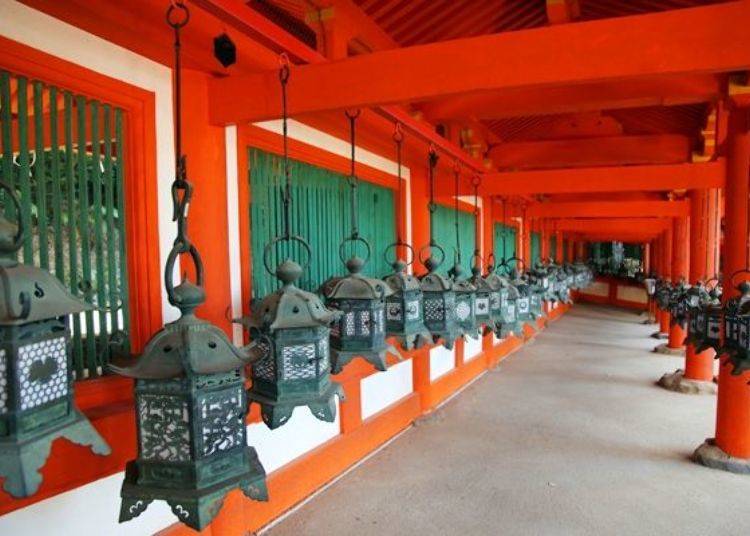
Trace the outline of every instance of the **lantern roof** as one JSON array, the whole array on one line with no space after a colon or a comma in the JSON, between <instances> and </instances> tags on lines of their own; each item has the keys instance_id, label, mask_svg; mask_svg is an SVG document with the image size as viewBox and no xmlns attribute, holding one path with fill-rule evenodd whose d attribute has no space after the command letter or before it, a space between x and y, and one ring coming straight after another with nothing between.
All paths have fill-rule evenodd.
<instances>
[{"instance_id":1,"label":"lantern roof","mask_svg":"<svg viewBox=\"0 0 750 536\"><path fill-rule=\"evenodd\" d=\"M283 284L281 288L265 297L254 309L253 313L248 317L243 318L239 322L250 329L268 330L272 332L279 329L310 328L330 325L340 313L326 308L319 297L315 294L298 288L295 284L302 271L298 264L290 260L286 260L276 269L276 274Z\"/></svg>"},{"instance_id":2,"label":"lantern roof","mask_svg":"<svg viewBox=\"0 0 750 536\"><path fill-rule=\"evenodd\" d=\"M73 296L57 278L44 269L19 263L13 260L5 259L0 264L0 325L16 325L50 319L66 315L79 313L93 308L91 305Z\"/></svg>"},{"instance_id":3,"label":"lantern roof","mask_svg":"<svg viewBox=\"0 0 750 536\"><path fill-rule=\"evenodd\" d=\"M420 289L420 283L417 277L411 274L406 273L404 265L394 263L394 272L384 278L385 283L394 291L412 291Z\"/></svg>"},{"instance_id":4,"label":"lantern roof","mask_svg":"<svg viewBox=\"0 0 750 536\"><path fill-rule=\"evenodd\" d=\"M472 276L469 282L474 286L477 291L484 292L489 292L497 289L492 287L485 277L482 277L481 273L481 269L476 265L472 270ZM488 278L492 274L488 274Z\"/></svg>"},{"instance_id":5,"label":"lantern roof","mask_svg":"<svg viewBox=\"0 0 750 536\"><path fill-rule=\"evenodd\" d=\"M361 274L361 270L364 264L360 258L355 256L348 260L346 264L350 273L348 275L333 277L326 281L321 287L320 291L326 299L332 300L341 299L381 299L393 294L393 290L382 280L368 277Z\"/></svg>"},{"instance_id":6,"label":"lantern roof","mask_svg":"<svg viewBox=\"0 0 750 536\"><path fill-rule=\"evenodd\" d=\"M472 293L476 291L476 287L467 279L463 277L463 268L459 263L455 263L453 267L449 270L449 274L453 282L453 290L458 293Z\"/></svg>"},{"instance_id":7,"label":"lantern roof","mask_svg":"<svg viewBox=\"0 0 750 536\"><path fill-rule=\"evenodd\" d=\"M151 338L141 355L132 366L122 366L110 365L111 371L124 376L139 379L166 379L203 374L225 373L244 366L253 362L247 350L235 347L220 328L191 314L185 314L175 321L167 324Z\"/></svg>"},{"instance_id":8,"label":"lantern roof","mask_svg":"<svg viewBox=\"0 0 750 536\"><path fill-rule=\"evenodd\" d=\"M423 292L441 292L454 290L454 284L452 280L445 276L437 272L429 272L420 278L420 286Z\"/></svg>"}]
</instances>

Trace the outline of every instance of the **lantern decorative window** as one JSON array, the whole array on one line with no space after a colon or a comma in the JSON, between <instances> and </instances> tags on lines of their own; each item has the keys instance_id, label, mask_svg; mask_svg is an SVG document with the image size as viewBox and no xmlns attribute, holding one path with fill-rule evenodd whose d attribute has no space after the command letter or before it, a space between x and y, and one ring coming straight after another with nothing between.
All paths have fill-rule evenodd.
<instances>
[{"instance_id":1,"label":"lantern decorative window","mask_svg":"<svg viewBox=\"0 0 750 536\"><path fill-rule=\"evenodd\" d=\"M722 354L726 354L733 369L731 374L738 375L750 369L750 281L746 280L737 285L740 295L727 301L724 311L724 345L720 352L717 352L717 358ZM750 273L743 271L737 273Z\"/></svg>"},{"instance_id":2,"label":"lantern decorative window","mask_svg":"<svg viewBox=\"0 0 750 536\"><path fill-rule=\"evenodd\" d=\"M110 449L90 423L74 405L70 344L69 317L92 308L88 304L73 297L56 278L43 269L18 263L15 258L24 241L25 233L19 200L15 192L7 184L0 182L6 200L11 199L18 219L17 227L0 215L0 315L0 476L5 478L3 488L14 497L26 497L35 493L41 484L42 476L39 471L49 456L52 444L59 437L77 444L87 446L97 455L109 455Z\"/></svg>"},{"instance_id":3,"label":"lantern decorative window","mask_svg":"<svg viewBox=\"0 0 750 536\"><path fill-rule=\"evenodd\" d=\"M388 246L384 253L386 260L393 268L393 273L385 277L384 281L393 292L386 300L385 306L386 324L386 332L388 337L394 337L402 347L408 350L419 348L432 341L431 335L424 323L423 316L424 307L422 290L418 279L407 272L408 266L412 264L414 259L414 251L411 245L403 240L400 233L401 225L397 225L398 232L397 241ZM400 207L402 196L401 157L403 138L400 123L397 123L393 137L397 148L398 178L398 199L396 213L398 222L400 220ZM389 262L387 253L393 249L395 254L393 261ZM399 256L399 252L408 252L408 259L402 260Z\"/></svg>"},{"instance_id":4,"label":"lantern decorative window","mask_svg":"<svg viewBox=\"0 0 750 536\"><path fill-rule=\"evenodd\" d=\"M494 327L493 329L497 337L502 339L514 334L519 334L522 326L518 321L517 308L517 302L519 294L516 288L504 277L497 274L494 265L490 263L487 276L483 279L490 290L490 317Z\"/></svg>"},{"instance_id":5,"label":"lantern decorative window","mask_svg":"<svg viewBox=\"0 0 750 536\"><path fill-rule=\"evenodd\" d=\"M667 279L659 279L656 284L656 288L655 295L656 301L658 308L665 311L669 309L672 292L672 287L671 282Z\"/></svg>"},{"instance_id":6,"label":"lantern decorative window","mask_svg":"<svg viewBox=\"0 0 750 536\"><path fill-rule=\"evenodd\" d=\"M282 96L282 130L284 150L283 160L284 186L282 198L283 234L273 239L264 247L263 264L268 273L276 276L281 283L281 287L255 304L250 316L238 320L248 330L252 343L249 348L255 362L252 367L252 385L248 393L249 400L260 405L262 418L269 428L274 429L286 423L291 417L296 407L307 406L315 417L323 421L334 422L336 414L336 394L343 400L343 391L340 385L330 380L330 326L341 316L340 312L327 309L318 296L297 287L296 283L312 261L312 252L308 243L299 235L292 235L290 211L291 201L291 173L288 154L287 86L290 76L289 60L283 55L279 76ZM275 271L271 270L271 257L285 244L290 252L296 242L305 258L305 267L288 258L279 263Z\"/></svg>"},{"instance_id":7,"label":"lantern decorative window","mask_svg":"<svg viewBox=\"0 0 750 536\"><path fill-rule=\"evenodd\" d=\"M246 429L247 401L244 386L244 367L253 361L247 352L233 346L221 329L195 316L195 309L205 302L204 269L199 253L188 237L187 213L193 189L187 178L186 161L181 149L181 97L180 32L189 20L188 8L179 0L168 7L167 21L174 31L175 57L174 82L175 108L175 142L176 175L172 186L173 216L177 224L177 236L166 262L164 278L169 303L180 310L180 317L165 326L151 338L140 358L132 364L110 365L112 371L135 380L135 399L137 435L137 458L127 464L121 494L120 523L141 515L153 500L165 500L179 521L198 531L209 525L218 512L227 493L238 488L250 499L267 500L265 473L253 448L247 445ZM195 268L195 284L187 278L175 287L173 280L174 269L180 255L187 255Z\"/></svg>"},{"instance_id":8,"label":"lantern decorative window","mask_svg":"<svg viewBox=\"0 0 750 536\"><path fill-rule=\"evenodd\" d=\"M434 172L439 158L433 146L429 149L429 179L430 199L428 207L430 219L430 243L423 247L419 255L420 260L428 271L420 279L420 287L423 293L424 311L424 324L431 333L434 342L442 341L443 345L449 349L453 348L455 339L463 335L463 330L457 321L456 312L456 295L453 281L437 272L445 259L445 253L443 249L434 239L434 214L436 207L434 200ZM429 252L427 259L422 258L424 252Z\"/></svg>"},{"instance_id":9,"label":"lantern decorative window","mask_svg":"<svg viewBox=\"0 0 750 536\"><path fill-rule=\"evenodd\" d=\"M354 357L361 357L381 371L387 370L386 355L389 352L399 357L398 351L386 342L386 315L385 300L394 293L391 287L381 280L365 276L362 271L369 259L371 251L369 243L359 235L358 226L357 190L358 182L355 171L355 123L360 113L346 111L350 126L351 156L351 171L349 176L351 215L351 234L340 243L339 256L348 271L348 275L333 277L323 283L320 290L327 306L342 313L332 330L331 337L331 363L333 372L338 374ZM358 243L365 247L365 257L359 257L353 249ZM353 246L350 259L344 259L346 245Z\"/></svg>"},{"instance_id":10,"label":"lantern decorative window","mask_svg":"<svg viewBox=\"0 0 750 536\"><path fill-rule=\"evenodd\" d=\"M668 309L670 313L670 323L681 326L684 330L687 326L688 315L691 304L691 288L684 279L680 279L677 285L672 288L668 304ZM701 300L697 291L694 292L697 303Z\"/></svg>"},{"instance_id":11,"label":"lantern decorative window","mask_svg":"<svg viewBox=\"0 0 750 536\"><path fill-rule=\"evenodd\" d=\"M488 334L499 330L499 323L501 315L501 301L499 288L493 288L481 273L481 266L477 261L472 268L472 276L469 282L475 289L475 318L477 325L484 325L484 334Z\"/></svg>"},{"instance_id":12,"label":"lantern decorative window","mask_svg":"<svg viewBox=\"0 0 750 536\"><path fill-rule=\"evenodd\" d=\"M688 333L686 340L686 344L692 344L698 353L710 348L718 351L720 344L720 336L722 317L721 297L721 289L716 279L716 284L709 289L708 284L702 286L701 302L698 306L690 308L689 313Z\"/></svg>"},{"instance_id":13,"label":"lantern decorative window","mask_svg":"<svg viewBox=\"0 0 750 536\"><path fill-rule=\"evenodd\" d=\"M542 308L541 293L538 287L533 286L523 277L518 272L515 266L510 271L510 277L511 283L517 291L519 295L516 301L517 313L518 321L529 324L535 331L537 328L536 319L541 318L542 312ZM506 262L509 268L512 262L523 264L523 260L513 257Z\"/></svg>"}]
</instances>

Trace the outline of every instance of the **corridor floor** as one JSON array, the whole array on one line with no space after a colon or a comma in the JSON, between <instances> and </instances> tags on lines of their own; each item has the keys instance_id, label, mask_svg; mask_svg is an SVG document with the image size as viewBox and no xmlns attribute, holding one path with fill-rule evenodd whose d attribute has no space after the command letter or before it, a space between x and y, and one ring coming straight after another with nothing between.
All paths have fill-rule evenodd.
<instances>
[{"instance_id":1,"label":"corridor floor","mask_svg":"<svg viewBox=\"0 0 750 536\"><path fill-rule=\"evenodd\" d=\"M750 478L701 467L688 461L692 450L713 433L715 397L669 393L653 384L662 374L682 366L682 359L649 353L657 342L648 336L655 328L641 324L642 317L630 312L595 306L578 305L528 345L505 360L454 399L266 532L271 536L460 535L750 535Z\"/></svg>"}]
</instances>

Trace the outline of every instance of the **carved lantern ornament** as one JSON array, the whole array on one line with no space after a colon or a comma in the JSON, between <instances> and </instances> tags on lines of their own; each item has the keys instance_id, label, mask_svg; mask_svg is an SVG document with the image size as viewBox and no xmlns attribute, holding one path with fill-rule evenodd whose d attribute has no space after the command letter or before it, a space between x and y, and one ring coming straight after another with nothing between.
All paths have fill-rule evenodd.
<instances>
[{"instance_id":1,"label":"carved lantern ornament","mask_svg":"<svg viewBox=\"0 0 750 536\"><path fill-rule=\"evenodd\" d=\"M346 112L350 125L351 151L351 171L348 179L350 190L351 234L340 243L339 256L348 271L348 275L332 277L322 284L320 291L325 299L326 305L343 313L334 325L331 335L331 357L332 371L338 374L354 357L361 357L370 363L378 370L387 371L386 354L390 352L399 357L398 352L386 342L385 300L394 293L391 287L382 280L365 276L362 272L371 254L370 244L359 234L357 194L358 182L355 171L355 124L360 112ZM354 249L358 243L365 247L365 257L359 257ZM344 259L346 245L353 246L350 259Z\"/></svg>"},{"instance_id":2,"label":"carved lantern ornament","mask_svg":"<svg viewBox=\"0 0 750 536\"><path fill-rule=\"evenodd\" d=\"M388 337L394 337L404 349L410 350L415 348L419 348L432 341L431 335L424 323L423 316L423 296L419 281L414 275L407 273L407 269L414 261L414 251L412 246L404 241L401 236L401 227L400 222L397 226L397 240L386 248L384 253L386 262L392 265L393 273L383 279L393 292L386 300L386 332ZM393 138L397 148L398 176L398 196L396 206L396 221L401 222L400 211L402 195L401 159L403 138L400 123L397 122ZM391 250L395 251L393 261L389 263L388 254ZM403 259L398 255L402 252L408 253Z\"/></svg>"},{"instance_id":3,"label":"carved lantern ornament","mask_svg":"<svg viewBox=\"0 0 750 536\"><path fill-rule=\"evenodd\" d=\"M454 167L454 212L455 244L454 263L448 273L453 282L453 286L456 297L456 319L464 334L476 339L479 335L479 330L481 326L476 317L477 304L476 299L476 288L465 275L461 263L462 261L460 239L459 212L459 189L460 167L457 161ZM487 310L487 302L483 301L482 306ZM478 212L475 208L475 217Z\"/></svg>"},{"instance_id":4,"label":"carved lantern ornament","mask_svg":"<svg viewBox=\"0 0 750 536\"><path fill-rule=\"evenodd\" d=\"M494 256L490 253L490 263L488 266L488 272L484 279L485 284L490 288L490 317L495 335L499 338L502 339L514 334L519 334L523 325L518 321L517 308L516 304L519 296L517 289L509 282L507 278L499 275L496 270L500 267L494 267Z\"/></svg>"},{"instance_id":5,"label":"carved lantern ornament","mask_svg":"<svg viewBox=\"0 0 750 536\"><path fill-rule=\"evenodd\" d=\"M726 354L728 359L724 364L729 363L732 367L732 374L738 375L750 369L750 281L746 280L735 286L741 294L726 301L724 312L724 346L717 353L716 357ZM729 283L733 284L737 275L742 274L749 275L750 271L743 270L734 274Z\"/></svg>"},{"instance_id":6,"label":"carved lantern ornament","mask_svg":"<svg viewBox=\"0 0 750 536\"><path fill-rule=\"evenodd\" d=\"M541 293L541 289L535 285L530 284L527 278L519 274L517 266L519 262L523 266L523 261L517 257L512 257L506 261L506 266L509 271L509 276L511 284L515 287L519 294L516 304L518 317L520 322L529 324L535 331L538 327L536 323L536 319L543 317Z\"/></svg>"},{"instance_id":7,"label":"carved lantern ornament","mask_svg":"<svg viewBox=\"0 0 750 536\"><path fill-rule=\"evenodd\" d=\"M682 277L672 289L668 303L668 307L670 314L670 323L678 325L684 329L687 325L688 315L688 311L690 307L691 299L691 287ZM696 291L696 299L699 299Z\"/></svg>"},{"instance_id":8,"label":"carved lantern ornament","mask_svg":"<svg viewBox=\"0 0 750 536\"><path fill-rule=\"evenodd\" d=\"M668 311L672 294L672 286L669 279L659 279L656 283L655 297L658 308L665 311Z\"/></svg>"},{"instance_id":9,"label":"carved lantern ornament","mask_svg":"<svg viewBox=\"0 0 750 536\"><path fill-rule=\"evenodd\" d=\"M430 198L428 207L430 227L430 242L420 250L419 259L428 271L420 279L420 286L423 293L424 307L424 323L432 335L434 342L442 341L443 346L451 350L457 338L463 335L463 330L458 323L456 315L456 295L453 281L437 272L445 259L445 251L434 239L434 214L436 207L434 200L434 172L439 158L433 146L429 148L429 190ZM430 255L425 259L421 258L426 251Z\"/></svg>"},{"instance_id":10,"label":"carved lantern ornament","mask_svg":"<svg viewBox=\"0 0 750 536\"><path fill-rule=\"evenodd\" d=\"M705 284L698 283L701 290L699 304L694 306L695 300L691 302L689 313L688 333L686 339L686 344L692 344L698 353L710 348L718 351L720 344L720 337L722 317L721 296L721 289L718 279L714 278Z\"/></svg>"},{"instance_id":11,"label":"carved lantern ornament","mask_svg":"<svg viewBox=\"0 0 750 536\"><path fill-rule=\"evenodd\" d=\"M295 407L307 406L316 418L329 422L335 421L336 413L336 395L343 399L343 391L340 385L330 381L330 325L340 317L341 313L327 309L318 296L297 287L296 282L312 261L312 253L308 243L300 236L292 235L290 227L291 177L288 155L286 89L290 71L287 57L283 55L280 75L282 98L285 184L282 199L284 232L265 246L263 262L268 273L277 277L282 287L253 305L251 316L242 318L239 322L247 328L253 342L250 346L250 351L257 361L252 365L252 385L248 393L250 401L260 404L262 418L269 428L274 429L287 422L291 417ZM270 256L285 244L288 253L296 242L307 258L304 267L288 258L281 262L274 272L271 268Z\"/></svg>"},{"instance_id":12,"label":"carved lantern ornament","mask_svg":"<svg viewBox=\"0 0 750 536\"><path fill-rule=\"evenodd\" d=\"M541 297L542 301L553 301L555 298L554 289L551 283L550 271L547 266L540 262L537 262L531 269L526 272L526 276L530 284L531 284L541 289Z\"/></svg>"},{"instance_id":13,"label":"carved lantern ornament","mask_svg":"<svg viewBox=\"0 0 750 536\"><path fill-rule=\"evenodd\" d=\"M185 159L181 151L181 90L179 45L180 29L189 21L187 6L178 1L169 6L167 20L175 33L175 119L176 177L172 187L174 214L178 232L165 266L165 284L170 304L179 308L181 318L164 326L148 343L139 359L129 366L110 366L115 373L135 379L135 408L138 444L136 460L127 463L121 497L120 523L140 515L153 500L165 500L179 521L196 530L201 530L209 525L220 509L226 494L237 487L252 500L267 500L264 471L253 448L247 446L246 429L247 400L245 394L243 368L252 361L245 352L233 346L221 329L196 317L193 311L205 301L203 265L196 247L191 243L187 233L187 213L192 194L192 184L187 181ZM176 262L181 254L188 254L195 268L196 284L187 279L174 287L173 274Z\"/></svg>"},{"instance_id":14,"label":"carved lantern ornament","mask_svg":"<svg viewBox=\"0 0 750 536\"><path fill-rule=\"evenodd\" d=\"M73 297L59 280L43 269L18 263L17 253L24 241L25 233L19 200L14 191L4 182L0 182L0 187L5 193L5 200L13 203L17 221L16 226L0 215L0 349L0 477L4 477L3 489L14 497L26 497L36 493L42 481L40 470L48 458L52 444L58 437L88 447L96 454L109 455L110 449L94 428L75 406L73 399L73 375L71 366L69 316L91 309L89 305Z\"/></svg>"}]
</instances>

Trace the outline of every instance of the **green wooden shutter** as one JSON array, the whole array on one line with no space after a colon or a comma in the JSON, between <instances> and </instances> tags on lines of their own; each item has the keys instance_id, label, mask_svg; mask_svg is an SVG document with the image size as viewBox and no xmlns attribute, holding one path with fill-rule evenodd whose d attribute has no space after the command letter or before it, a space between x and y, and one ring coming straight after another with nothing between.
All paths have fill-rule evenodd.
<instances>
[{"instance_id":1,"label":"green wooden shutter","mask_svg":"<svg viewBox=\"0 0 750 536\"><path fill-rule=\"evenodd\" d=\"M73 370L77 379L99 376L110 357L111 345L116 343L126 353L129 348L129 312L123 188L123 113L120 108L0 70L0 138L2 145L0 160L0 177L17 191L21 200L21 216L29 231L18 260L50 270L76 295L95 305L97 309L72 317ZM3 201L7 216L13 216L13 204Z\"/></svg>"},{"instance_id":2,"label":"green wooden shutter","mask_svg":"<svg viewBox=\"0 0 750 536\"><path fill-rule=\"evenodd\" d=\"M549 254L551 259L556 259L557 251L557 242L556 237L557 236L553 235L550 238L550 252Z\"/></svg>"},{"instance_id":3,"label":"green wooden shutter","mask_svg":"<svg viewBox=\"0 0 750 536\"><path fill-rule=\"evenodd\" d=\"M500 264L505 259L513 258L516 254L516 241L517 231L515 227L502 224L503 223L494 223L494 252L496 260L496 264Z\"/></svg>"},{"instance_id":4,"label":"green wooden shutter","mask_svg":"<svg viewBox=\"0 0 750 536\"><path fill-rule=\"evenodd\" d=\"M444 274L453 266L456 247L455 214L453 208L438 204L434 216L435 229L434 236L437 243L444 248L446 257L445 261L440 267L438 271ZM474 214L459 210L458 216L461 259L462 265L467 275L470 269L471 258L474 252L475 246L474 241L475 223Z\"/></svg>"},{"instance_id":5,"label":"green wooden shutter","mask_svg":"<svg viewBox=\"0 0 750 536\"><path fill-rule=\"evenodd\" d=\"M302 276L300 287L314 292L327 278L346 272L339 256L339 244L350 231L349 187L345 175L291 159L290 163L292 187L291 222L292 234L300 235L309 242L313 255L310 267ZM283 234L281 201L284 184L283 159L279 156L249 147L249 161L250 207L253 297L261 298L279 287L278 280L266 272L263 263L264 246L276 236ZM392 190L359 180L358 197L360 235L368 241L371 247L371 258L365 269L366 274L379 277L392 270L383 257L384 248L395 240L394 194ZM286 255L303 262L302 253L297 245L282 244L272 253L270 263L273 269Z\"/></svg>"}]
</instances>

